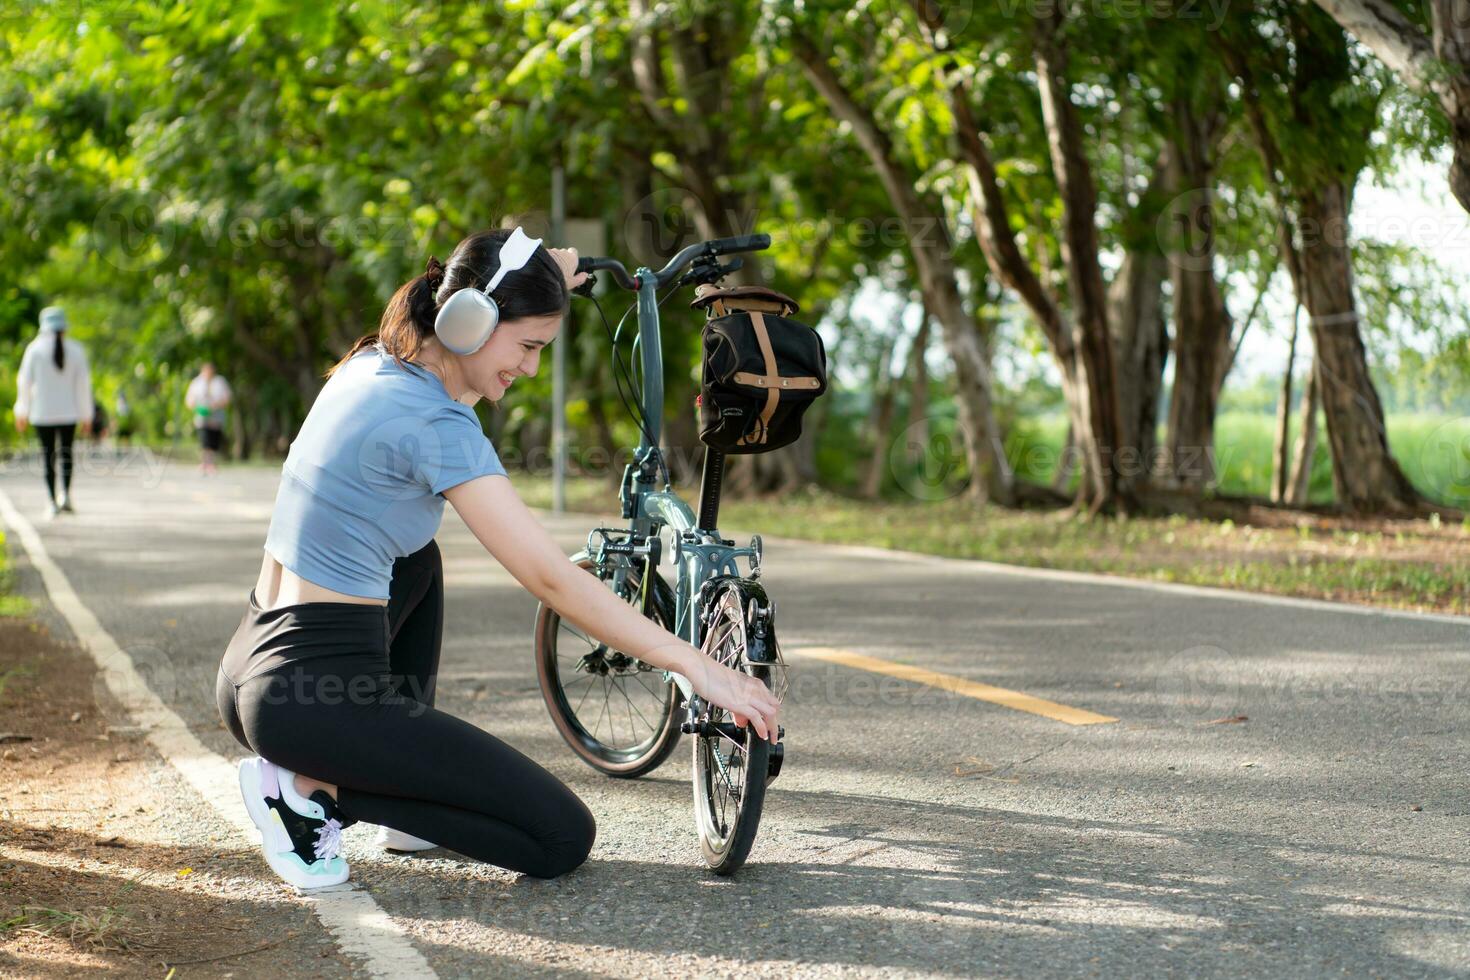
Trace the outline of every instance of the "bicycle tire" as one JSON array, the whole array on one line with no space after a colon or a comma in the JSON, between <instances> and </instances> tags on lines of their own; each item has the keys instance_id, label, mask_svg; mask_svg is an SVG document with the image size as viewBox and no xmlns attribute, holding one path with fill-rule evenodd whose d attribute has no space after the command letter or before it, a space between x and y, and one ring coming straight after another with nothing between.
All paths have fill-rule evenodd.
<instances>
[{"instance_id":1,"label":"bicycle tire","mask_svg":"<svg viewBox=\"0 0 1470 980\"><path fill-rule=\"evenodd\" d=\"M559 650L563 622L561 616L544 602L538 606L534 638L534 649L539 685L553 724L575 754L590 767L612 778L637 778L655 770L669 758L681 734L679 722L683 703L682 695L673 681L664 683L665 703L659 719L648 738L626 747L617 747L597 736L598 725L590 731L571 703L562 675ZM675 599L672 588L655 572L649 618L671 632L675 627ZM635 596L640 581L638 568L627 567L630 590ZM575 563L595 575L591 558L579 556ZM605 580L612 566L605 566L599 577Z\"/></svg>"},{"instance_id":2,"label":"bicycle tire","mask_svg":"<svg viewBox=\"0 0 1470 980\"><path fill-rule=\"evenodd\" d=\"M697 830L703 859L712 872L724 876L733 875L745 862L753 846L761 817L768 778L770 743L748 727L743 748L731 750L730 761L740 758L741 777L736 815L728 821L718 798L719 776L724 775L726 789L730 791L729 765L716 763L714 756L726 740L721 736L694 736L692 775ZM748 662L752 640L748 628L751 604L765 597L763 589L750 580L736 580L721 586L712 599L713 612L706 635L711 636L728 625L739 637L734 646L717 642L707 652L726 665L737 666L771 686L770 668ZM711 721L728 720L728 711L711 707Z\"/></svg>"}]
</instances>

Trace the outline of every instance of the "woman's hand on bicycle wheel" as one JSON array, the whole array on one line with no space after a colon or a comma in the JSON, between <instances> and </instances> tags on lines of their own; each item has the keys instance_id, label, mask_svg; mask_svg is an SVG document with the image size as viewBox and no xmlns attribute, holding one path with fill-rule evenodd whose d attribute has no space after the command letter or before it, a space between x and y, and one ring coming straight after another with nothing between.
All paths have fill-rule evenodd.
<instances>
[{"instance_id":1,"label":"woman's hand on bicycle wheel","mask_svg":"<svg viewBox=\"0 0 1470 980\"><path fill-rule=\"evenodd\" d=\"M748 674L725 666L701 654L697 669L690 674L689 679L694 688L703 698L729 711L738 726L748 728L752 726L761 738L777 743L779 736L779 719L780 703L768 687L760 680Z\"/></svg>"}]
</instances>

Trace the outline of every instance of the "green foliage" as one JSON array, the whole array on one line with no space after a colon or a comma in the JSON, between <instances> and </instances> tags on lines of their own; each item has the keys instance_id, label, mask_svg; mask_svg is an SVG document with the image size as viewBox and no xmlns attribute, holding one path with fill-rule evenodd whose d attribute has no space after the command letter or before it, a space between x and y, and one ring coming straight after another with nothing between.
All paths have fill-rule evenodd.
<instances>
[{"instance_id":1,"label":"green foliage","mask_svg":"<svg viewBox=\"0 0 1470 980\"><path fill-rule=\"evenodd\" d=\"M602 222L612 254L652 264L642 216L684 236L769 231L775 245L756 262L765 281L798 297L810 321L823 320L836 386L825 411L816 464L827 487L855 489L874 447L866 425L882 357L902 366L921 312L909 237L940 234L953 243L966 305L994 349L997 410L1021 476L1045 481L1062 439L1055 375L1032 319L989 274L974 233L967 174L958 157L945 71L969 78L1025 258L1066 305L1058 195L1034 73L1032 9L999 2L947 5L944 55L932 50L909 2L633 0L308 4L267 0L53 4L25 0L0 14L0 393L0 448L13 445L14 366L44 304L62 303L91 353L103 405L126 393L140 438L162 443L188 435L180 394L202 359L214 360L235 385L239 436L257 450L283 451L337 355L375 324L391 292L467 234L512 218L545 229L553 160L567 167L568 213ZM1174 101L1223 113L1215 213L1222 281L1268 281L1277 262L1270 192L1223 51L1243 53L1269 127L1292 150L1288 178L1380 165L1392 149L1428 152L1443 136L1433 115L1352 45L1315 44L1312 65L1293 62L1294 44L1337 30L1316 8L1275 1L1227 10L1221 25L1092 5L1075 8L1066 35L1071 79L1099 195L1098 226L1110 266L1122 250L1158 250L1160 197L1143 193L1174 126ZM1362 242L1357 255L1368 337L1395 398L1427 410L1457 404L1434 389L1463 391L1464 317L1443 273L1404 250ZM790 40L807 36L881 124L902 171L946 223L932 230L901 227L866 154L804 76ZM594 312L579 304L564 334L573 378L572 435L578 445L635 441L614 384L608 338ZM485 419L502 450L526 453L547 440L548 370ZM675 302L664 306L669 419L687 411L698 349L697 318ZM936 434L955 436L947 358L940 359L929 397ZM1249 469L1226 469L1223 486L1259 487L1261 464L1248 453ZM601 302L614 319L628 298L609 293Z\"/></svg>"}]
</instances>

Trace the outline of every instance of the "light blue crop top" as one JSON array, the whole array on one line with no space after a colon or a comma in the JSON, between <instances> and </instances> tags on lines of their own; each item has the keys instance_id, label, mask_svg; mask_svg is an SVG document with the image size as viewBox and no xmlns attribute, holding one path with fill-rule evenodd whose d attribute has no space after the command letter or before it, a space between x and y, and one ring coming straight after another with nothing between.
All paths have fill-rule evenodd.
<instances>
[{"instance_id":1,"label":"light blue crop top","mask_svg":"<svg viewBox=\"0 0 1470 980\"><path fill-rule=\"evenodd\" d=\"M401 368L392 356L375 347L359 353L336 371L323 387L291 447L283 468L265 549L283 565L308 581L348 595L388 599L393 559L416 552L432 539L441 523L444 504L443 491L480 476L507 473L472 409L451 399L438 377L409 361Z\"/></svg>"}]
</instances>

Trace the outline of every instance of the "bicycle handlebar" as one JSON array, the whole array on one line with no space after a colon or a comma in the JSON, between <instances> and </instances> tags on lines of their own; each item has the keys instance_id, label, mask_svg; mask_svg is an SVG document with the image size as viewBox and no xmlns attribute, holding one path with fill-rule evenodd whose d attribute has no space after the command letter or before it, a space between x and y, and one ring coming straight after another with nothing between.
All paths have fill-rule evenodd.
<instances>
[{"instance_id":1,"label":"bicycle handlebar","mask_svg":"<svg viewBox=\"0 0 1470 980\"><path fill-rule=\"evenodd\" d=\"M661 289L668 285L684 268L696 259L701 257L712 258L727 254L763 250L770 246L771 240L768 234L758 233L749 235L706 241L685 247L666 264L655 276L656 288ZM609 271L623 288L636 291L640 283L629 273L621 262L609 257L585 257L579 259L576 272Z\"/></svg>"}]
</instances>

